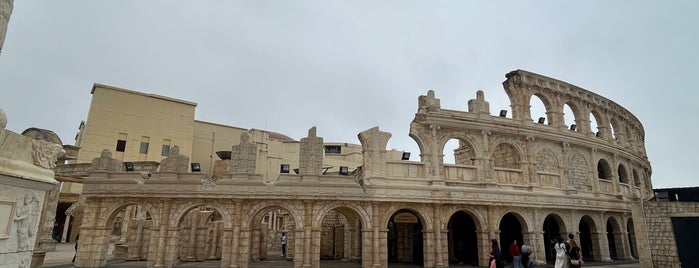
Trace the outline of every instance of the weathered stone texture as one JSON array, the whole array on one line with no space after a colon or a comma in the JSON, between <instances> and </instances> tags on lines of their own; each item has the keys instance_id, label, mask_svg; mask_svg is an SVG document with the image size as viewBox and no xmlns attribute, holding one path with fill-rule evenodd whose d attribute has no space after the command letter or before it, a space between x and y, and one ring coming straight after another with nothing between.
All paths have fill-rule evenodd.
<instances>
[{"instance_id":1,"label":"weathered stone texture","mask_svg":"<svg viewBox=\"0 0 699 268\"><path fill-rule=\"evenodd\" d=\"M654 267L681 267L672 221L672 217L699 217L699 203L693 202L645 202L646 225L648 229L647 233Z\"/></svg>"}]
</instances>

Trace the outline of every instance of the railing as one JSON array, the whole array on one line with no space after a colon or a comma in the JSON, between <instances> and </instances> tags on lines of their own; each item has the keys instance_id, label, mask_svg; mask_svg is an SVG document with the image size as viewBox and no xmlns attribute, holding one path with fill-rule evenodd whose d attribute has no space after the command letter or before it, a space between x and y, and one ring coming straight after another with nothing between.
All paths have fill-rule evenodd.
<instances>
[{"instance_id":1,"label":"railing","mask_svg":"<svg viewBox=\"0 0 699 268\"><path fill-rule=\"evenodd\" d=\"M538 173L539 179L541 186L548 187L560 188L561 186L561 178L560 174L555 173L539 172Z\"/></svg>"},{"instance_id":2,"label":"railing","mask_svg":"<svg viewBox=\"0 0 699 268\"><path fill-rule=\"evenodd\" d=\"M609 180L601 179L598 180L599 190L600 192L609 194L613 194L613 182Z\"/></svg>"},{"instance_id":3,"label":"railing","mask_svg":"<svg viewBox=\"0 0 699 268\"><path fill-rule=\"evenodd\" d=\"M477 168L475 166L457 165L449 165L445 164L442 173L445 180L450 181L467 182L471 182L476 181Z\"/></svg>"},{"instance_id":4,"label":"railing","mask_svg":"<svg viewBox=\"0 0 699 268\"><path fill-rule=\"evenodd\" d=\"M631 190L629 185L624 183L620 183L619 186L620 193L625 196L631 196Z\"/></svg>"},{"instance_id":5,"label":"railing","mask_svg":"<svg viewBox=\"0 0 699 268\"><path fill-rule=\"evenodd\" d=\"M421 162L412 162L403 161L399 162L386 162L386 171L387 177L410 178L424 178L426 175L425 164Z\"/></svg>"},{"instance_id":6,"label":"railing","mask_svg":"<svg viewBox=\"0 0 699 268\"><path fill-rule=\"evenodd\" d=\"M509 184L524 185L529 184L527 180L524 176L523 171L519 169L503 168L498 168L494 168L496 181L502 184Z\"/></svg>"}]
</instances>

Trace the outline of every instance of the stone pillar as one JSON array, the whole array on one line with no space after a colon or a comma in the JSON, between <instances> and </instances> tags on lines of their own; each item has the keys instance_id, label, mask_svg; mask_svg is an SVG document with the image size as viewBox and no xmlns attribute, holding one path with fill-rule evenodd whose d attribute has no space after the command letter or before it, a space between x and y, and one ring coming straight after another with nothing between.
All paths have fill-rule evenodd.
<instances>
[{"instance_id":1,"label":"stone pillar","mask_svg":"<svg viewBox=\"0 0 699 268\"><path fill-rule=\"evenodd\" d=\"M168 239L168 233L176 238L177 233L176 229L168 232L170 214L170 210L172 201L168 199L163 199L162 204L163 210L162 208L160 215L160 226L158 244L158 251L156 254L156 262L154 267L164 267L165 261L173 261L175 256L174 253L177 249L175 240L175 245L168 245L169 243L173 243L172 239ZM166 260L167 256L171 256L171 257Z\"/></svg>"},{"instance_id":2,"label":"stone pillar","mask_svg":"<svg viewBox=\"0 0 699 268\"><path fill-rule=\"evenodd\" d=\"M316 137L316 128L315 126L308 130L308 136L300 140L299 174L302 175L318 175L322 174L324 149L323 144L323 137Z\"/></svg>"},{"instance_id":3,"label":"stone pillar","mask_svg":"<svg viewBox=\"0 0 699 268\"><path fill-rule=\"evenodd\" d=\"M545 244L549 242L544 240L544 231L534 231L532 232L524 233L525 238L529 242L533 252L530 256L530 259L534 261L537 265L541 265L546 264L546 253Z\"/></svg>"},{"instance_id":4,"label":"stone pillar","mask_svg":"<svg viewBox=\"0 0 699 268\"><path fill-rule=\"evenodd\" d=\"M361 253L362 255L362 267L379 267L379 265L374 264L374 260L373 241L374 239L373 229L361 229L362 235L361 234L362 244Z\"/></svg>"},{"instance_id":5,"label":"stone pillar","mask_svg":"<svg viewBox=\"0 0 699 268\"><path fill-rule=\"evenodd\" d=\"M55 185L45 194L44 203L38 229L39 231L37 235L37 243L34 250L49 252L55 251L55 242L52 237L59 194L61 183ZM70 225L64 225L64 234ZM69 218L67 218L67 222L69 223Z\"/></svg>"},{"instance_id":6,"label":"stone pillar","mask_svg":"<svg viewBox=\"0 0 699 268\"><path fill-rule=\"evenodd\" d=\"M597 254L594 254L595 260L602 261L612 261L610 257L609 251L608 240L605 232L592 232L590 233L593 246L593 251Z\"/></svg>"},{"instance_id":7,"label":"stone pillar","mask_svg":"<svg viewBox=\"0 0 699 268\"><path fill-rule=\"evenodd\" d=\"M491 233L488 231L482 231L478 232L477 230L478 244L480 248L480 249L478 253L480 258L479 259L479 266L488 266L488 262L489 258L488 254L491 250L490 245L490 237L492 237Z\"/></svg>"},{"instance_id":8,"label":"stone pillar","mask_svg":"<svg viewBox=\"0 0 699 268\"><path fill-rule=\"evenodd\" d=\"M386 177L386 147L391 135L390 133L380 131L378 127L375 127L359 133L358 137L362 146L363 152L363 163L362 167L365 183L370 185L370 177Z\"/></svg>"},{"instance_id":9,"label":"stone pillar","mask_svg":"<svg viewBox=\"0 0 699 268\"><path fill-rule=\"evenodd\" d=\"M313 216L312 205L312 201L304 201L304 218L303 235L304 233L303 242L304 240L303 247L303 262L301 267L305 268L312 267L311 260L311 255L312 247L311 243L312 237L312 220ZM310 131L309 134L310 137Z\"/></svg>"},{"instance_id":10,"label":"stone pillar","mask_svg":"<svg viewBox=\"0 0 699 268\"><path fill-rule=\"evenodd\" d=\"M241 253L240 255L240 246L239 246L241 242L240 235L240 227L238 224L234 224L231 235L232 239L231 244L232 242L231 249L231 259L230 263L228 267L231 268L236 268L240 267L239 265Z\"/></svg>"},{"instance_id":11,"label":"stone pillar","mask_svg":"<svg viewBox=\"0 0 699 268\"><path fill-rule=\"evenodd\" d=\"M435 205L434 210L434 228L435 256L435 267L447 267L448 262L448 258L447 254L443 254L442 228L442 224L441 205Z\"/></svg>"},{"instance_id":12,"label":"stone pillar","mask_svg":"<svg viewBox=\"0 0 699 268\"><path fill-rule=\"evenodd\" d=\"M248 264L252 257L250 254L251 234L251 230L247 228L240 228L239 242L239 254L238 259L240 263L238 267L248 267Z\"/></svg>"},{"instance_id":13,"label":"stone pillar","mask_svg":"<svg viewBox=\"0 0 699 268\"><path fill-rule=\"evenodd\" d=\"M235 173L254 173L256 169L257 153L257 145L250 141L250 135L246 132L242 132L240 138L240 144L232 146L231 159L231 171Z\"/></svg>"},{"instance_id":14,"label":"stone pillar","mask_svg":"<svg viewBox=\"0 0 699 268\"><path fill-rule=\"evenodd\" d=\"M67 242L67 237L70 224L71 215L66 215L66 218L64 222L64 226L61 238L61 242Z\"/></svg>"},{"instance_id":15,"label":"stone pillar","mask_svg":"<svg viewBox=\"0 0 699 268\"><path fill-rule=\"evenodd\" d=\"M251 232L251 246L250 251L251 255L251 259L256 261L259 260L259 255L260 249L259 251L260 243L260 232L259 228L257 229L252 229Z\"/></svg>"},{"instance_id":16,"label":"stone pillar","mask_svg":"<svg viewBox=\"0 0 699 268\"><path fill-rule=\"evenodd\" d=\"M81 235L79 242L75 264L78 267L104 267L106 264L107 253L109 242L109 234L112 228L108 227L85 226L85 225L81 227Z\"/></svg>"}]
</instances>

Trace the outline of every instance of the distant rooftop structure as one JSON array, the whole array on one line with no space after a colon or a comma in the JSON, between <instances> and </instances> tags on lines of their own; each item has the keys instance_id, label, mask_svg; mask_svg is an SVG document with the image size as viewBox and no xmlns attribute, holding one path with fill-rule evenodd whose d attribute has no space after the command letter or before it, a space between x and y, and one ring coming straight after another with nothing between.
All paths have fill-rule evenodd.
<instances>
[{"instance_id":1,"label":"distant rooftop structure","mask_svg":"<svg viewBox=\"0 0 699 268\"><path fill-rule=\"evenodd\" d=\"M699 187L680 187L676 188L670 188L654 189L655 195L655 199L660 202L699 202Z\"/></svg>"}]
</instances>

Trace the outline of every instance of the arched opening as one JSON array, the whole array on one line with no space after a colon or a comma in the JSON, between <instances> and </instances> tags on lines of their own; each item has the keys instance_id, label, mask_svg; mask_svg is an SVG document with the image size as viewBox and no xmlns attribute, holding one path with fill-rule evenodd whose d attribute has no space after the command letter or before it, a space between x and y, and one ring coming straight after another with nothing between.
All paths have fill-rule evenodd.
<instances>
[{"instance_id":1,"label":"arched opening","mask_svg":"<svg viewBox=\"0 0 699 268\"><path fill-rule=\"evenodd\" d=\"M548 119L548 112L546 107L543 101L540 96L536 95L532 95L530 99L530 111L531 119L536 123L549 125L550 123ZM540 119L543 118L543 120Z\"/></svg>"},{"instance_id":2,"label":"arched opening","mask_svg":"<svg viewBox=\"0 0 699 268\"><path fill-rule=\"evenodd\" d=\"M558 238L563 238L565 233L562 227L563 223L562 219L558 215L550 214L545 218L543 228L544 245L546 260L546 262L555 262L555 257L556 257L554 249L555 244Z\"/></svg>"},{"instance_id":3,"label":"arched opening","mask_svg":"<svg viewBox=\"0 0 699 268\"><path fill-rule=\"evenodd\" d=\"M223 227L224 223L220 212L212 207L208 206L200 205L192 208L181 217L178 222L178 238L179 238L177 258L180 262L201 262L209 260L220 260L223 244Z\"/></svg>"},{"instance_id":4,"label":"arched opening","mask_svg":"<svg viewBox=\"0 0 699 268\"><path fill-rule=\"evenodd\" d=\"M276 206L271 206L263 209L258 212L251 223L250 234L250 246L249 259L252 260L250 267L267 267L271 266L278 267L294 267L292 260L296 258L294 249L296 233L296 225L291 213L282 207Z\"/></svg>"},{"instance_id":5,"label":"arched opening","mask_svg":"<svg viewBox=\"0 0 699 268\"><path fill-rule=\"evenodd\" d=\"M388 230L387 239L388 263L406 263L422 265L424 260L423 253L423 225L421 220L414 212L404 209L398 211L392 215L387 226Z\"/></svg>"},{"instance_id":6,"label":"arched opening","mask_svg":"<svg viewBox=\"0 0 699 268\"><path fill-rule=\"evenodd\" d=\"M444 164L469 165L473 165L473 160L475 157L475 153L471 146L467 143L461 140L457 139L449 139L445 144L442 151Z\"/></svg>"},{"instance_id":7,"label":"arched opening","mask_svg":"<svg viewBox=\"0 0 699 268\"><path fill-rule=\"evenodd\" d=\"M625 167L621 164L619 164L618 168L618 172L619 182L629 184L627 172Z\"/></svg>"},{"instance_id":8,"label":"arched opening","mask_svg":"<svg viewBox=\"0 0 699 268\"><path fill-rule=\"evenodd\" d=\"M641 186L641 181L638 175L637 169L636 171L634 168L632 172L633 176L634 186L639 187Z\"/></svg>"},{"instance_id":9,"label":"arched opening","mask_svg":"<svg viewBox=\"0 0 699 268\"><path fill-rule=\"evenodd\" d=\"M596 231L595 227L594 222L589 216L583 216L579 223L579 231L580 247L582 251L583 258L589 260L594 260L596 257L594 251L594 246L592 238L592 233Z\"/></svg>"},{"instance_id":10,"label":"arched opening","mask_svg":"<svg viewBox=\"0 0 699 268\"><path fill-rule=\"evenodd\" d=\"M515 147L508 143L499 143L493 152L492 158L493 158L495 167L518 169L520 168L520 158L518 153Z\"/></svg>"},{"instance_id":11,"label":"arched opening","mask_svg":"<svg viewBox=\"0 0 699 268\"><path fill-rule=\"evenodd\" d=\"M321 228L320 253L321 267L328 263L344 262L343 267L349 267L346 262L356 262L358 268L361 266L361 242L362 238L361 233L362 225L357 213L350 209L346 208L337 208L327 213L323 218Z\"/></svg>"},{"instance_id":12,"label":"arched opening","mask_svg":"<svg viewBox=\"0 0 699 268\"><path fill-rule=\"evenodd\" d=\"M612 174L610 166L606 160L601 158L598 162L597 167L598 178L601 179L607 180L611 180L612 178Z\"/></svg>"},{"instance_id":13,"label":"arched opening","mask_svg":"<svg viewBox=\"0 0 699 268\"><path fill-rule=\"evenodd\" d=\"M615 118L611 118L610 123L610 129L612 137L614 137L614 140L618 143L619 143L623 142L622 137L622 135L618 135L623 133L623 129L619 123Z\"/></svg>"},{"instance_id":14,"label":"arched opening","mask_svg":"<svg viewBox=\"0 0 699 268\"><path fill-rule=\"evenodd\" d=\"M478 244L476 223L470 215L462 211L459 211L452 215L449 221L448 226L449 262L455 264L461 264L478 265Z\"/></svg>"},{"instance_id":15,"label":"arched opening","mask_svg":"<svg viewBox=\"0 0 699 268\"><path fill-rule=\"evenodd\" d=\"M144 206L138 205L126 205L116 210L108 219L108 226L111 227L109 241L109 249L106 255L111 255L111 260L142 261L147 260L150 254L155 252L150 252L151 230L153 223L150 212Z\"/></svg>"},{"instance_id":16,"label":"arched opening","mask_svg":"<svg viewBox=\"0 0 699 268\"><path fill-rule=\"evenodd\" d=\"M511 213L506 213L500 221L499 227L500 235L500 245L502 253L506 260L512 262L513 257L509 254L509 245L515 240L517 240L520 246L525 243L523 240L523 234L522 232L523 228L522 224L520 220L515 214Z\"/></svg>"},{"instance_id":17,"label":"arched opening","mask_svg":"<svg viewBox=\"0 0 699 268\"><path fill-rule=\"evenodd\" d=\"M606 232L610 258L614 260L620 259L623 255L622 250L622 238L620 230L620 227L617 222L614 218L610 217L607 221L606 226Z\"/></svg>"},{"instance_id":18,"label":"arched opening","mask_svg":"<svg viewBox=\"0 0 699 268\"><path fill-rule=\"evenodd\" d=\"M639 258L636 239L635 230L633 222L631 218L630 217L627 221L627 225L628 239L631 251L631 254L634 259L638 259Z\"/></svg>"},{"instance_id":19,"label":"arched opening","mask_svg":"<svg viewBox=\"0 0 699 268\"><path fill-rule=\"evenodd\" d=\"M594 111L592 111L589 116L590 120L590 131L592 131L599 138L601 138L601 131L600 126L602 126L602 124L601 117Z\"/></svg>"},{"instance_id":20,"label":"arched opening","mask_svg":"<svg viewBox=\"0 0 699 268\"><path fill-rule=\"evenodd\" d=\"M569 103L565 103L563 107L563 113L564 123L569 129L573 131L578 132L577 119Z\"/></svg>"}]
</instances>

